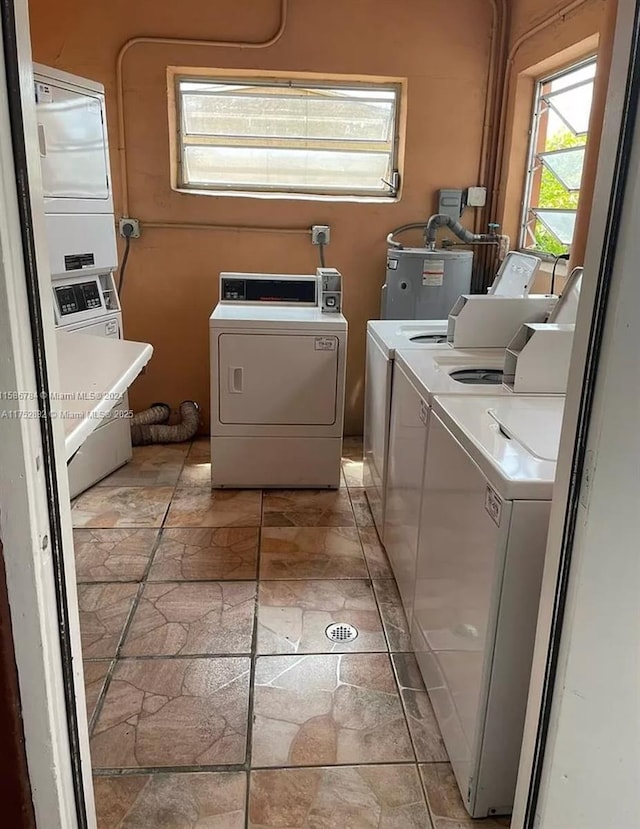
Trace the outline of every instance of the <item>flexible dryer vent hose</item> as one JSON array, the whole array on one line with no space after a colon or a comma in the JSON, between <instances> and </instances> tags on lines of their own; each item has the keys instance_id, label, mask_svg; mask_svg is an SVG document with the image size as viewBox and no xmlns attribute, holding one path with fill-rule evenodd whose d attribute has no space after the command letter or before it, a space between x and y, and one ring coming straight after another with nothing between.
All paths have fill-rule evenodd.
<instances>
[{"instance_id":1,"label":"flexible dryer vent hose","mask_svg":"<svg viewBox=\"0 0 640 829\"><path fill-rule=\"evenodd\" d=\"M169 419L170 413L170 408L168 404L164 403L154 403L151 407L133 415L131 422L131 426L141 426L165 423Z\"/></svg>"},{"instance_id":2,"label":"flexible dryer vent hose","mask_svg":"<svg viewBox=\"0 0 640 829\"><path fill-rule=\"evenodd\" d=\"M168 425L164 423L152 422L147 421L147 425L136 422L136 417L144 416L149 417L150 413L167 404L158 404L134 417L131 427L132 444L136 446L163 443L173 443L186 441L192 439L197 432L199 424L199 406L193 401L184 401L180 406L181 422L174 425ZM156 411L156 416L160 413Z\"/></svg>"}]
</instances>

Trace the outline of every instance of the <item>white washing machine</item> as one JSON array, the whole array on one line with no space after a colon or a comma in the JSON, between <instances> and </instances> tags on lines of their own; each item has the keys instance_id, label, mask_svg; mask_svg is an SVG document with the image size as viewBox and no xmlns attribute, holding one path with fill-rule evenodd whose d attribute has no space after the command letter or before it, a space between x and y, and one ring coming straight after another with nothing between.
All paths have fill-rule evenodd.
<instances>
[{"instance_id":1,"label":"white washing machine","mask_svg":"<svg viewBox=\"0 0 640 829\"><path fill-rule=\"evenodd\" d=\"M466 808L472 817L509 813L512 808L525 713L549 517L565 397L463 396L435 396L428 431L428 444L421 512L412 641Z\"/></svg>"},{"instance_id":2,"label":"white washing machine","mask_svg":"<svg viewBox=\"0 0 640 829\"><path fill-rule=\"evenodd\" d=\"M464 395L509 394L502 384L502 369L504 362L504 353L501 349L458 351L451 350L408 350L396 351L392 385L383 539L385 547L396 579L405 613L410 624L413 610L416 562L418 551L418 532L428 426L433 395L445 393Z\"/></svg>"},{"instance_id":3,"label":"white washing machine","mask_svg":"<svg viewBox=\"0 0 640 829\"><path fill-rule=\"evenodd\" d=\"M447 320L424 321L372 320L367 323L365 386L365 402L363 444L364 461L363 480L378 533L382 539L384 524L386 470L393 369L396 348L423 348L428 347L443 348L447 341Z\"/></svg>"},{"instance_id":4,"label":"white washing machine","mask_svg":"<svg viewBox=\"0 0 640 829\"><path fill-rule=\"evenodd\" d=\"M364 439L364 483L378 533L383 541L387 490L387 467L394 356L397 349L442 349L447 342L448 320L402 320L369 320L367 327L365 388ZM489 291L492 296L526 297L541 261L534 256L509 251Z\"/></svg>"},{"instance_id":5,"label":"white washing machine","mask_svg":"<svg viewBox=\"0 0 640 829\"><path fill-rule=\"evenodd\" d=\"M340 479L344 410L347 322L341 312L323 311L322 280L315 275L222 274L220 278L220 301L210 318L212 487L338 488Z\"/></svg>"}]
</instances>

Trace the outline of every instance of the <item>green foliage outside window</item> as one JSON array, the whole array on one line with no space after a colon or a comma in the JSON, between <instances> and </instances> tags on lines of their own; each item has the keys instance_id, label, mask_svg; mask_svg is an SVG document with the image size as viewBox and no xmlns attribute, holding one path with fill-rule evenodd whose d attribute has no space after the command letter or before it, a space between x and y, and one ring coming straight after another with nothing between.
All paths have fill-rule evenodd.
<instances>
[{"instance_id":1,"label":"green foliage outside window","mask_svg":"<svg viewBox=\"0 0 640 829\"><path fill-rule=\"evenodd\" d=\"M541 208L572 209L577 209L579 197L579 192L569 192L548 168L543 167L541 178L540 192L537 206ZM567 252L567 246L562 244L546 229L542 223L538 220L535 225L535 249L554 255L559 255ZM567 129L549 136L546 143L545 151L550 151L585 145L585 137L575 135Z\"/></svg>"}]
</instances>

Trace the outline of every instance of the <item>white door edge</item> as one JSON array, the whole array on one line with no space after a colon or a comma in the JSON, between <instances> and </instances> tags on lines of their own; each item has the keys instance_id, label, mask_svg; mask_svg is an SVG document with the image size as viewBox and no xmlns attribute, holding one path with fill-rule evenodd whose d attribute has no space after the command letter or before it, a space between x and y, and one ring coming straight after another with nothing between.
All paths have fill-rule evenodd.
<instances>
[{"instance_id":1,"label":"white door edge","mask_svg":"<svg viewBox=\"0 0 640 829\"><path fill-rule=\"evenodd\" d=\"M74 829L84 824L79 823L69 734L52 549L53 538L40 424L36 367L24 263L4 60L0 65L0 221L0 392L18 391L22 399L0 399L0 534L4 553L29 776L37 825L45 829ZM56 348L42 204L27 4L26 0L15 0L17 44L37 261L38 277L49 388L53 394L59 386ZM95 829L95 822L83 680L71 522L62 423L53 418L55 464L65 558L70 641L76 694L76 707L80 747L78 761L82 774L88 829ZM52 400L52 406L57 413L60 407Z\"/></svg>"}]
</instances>

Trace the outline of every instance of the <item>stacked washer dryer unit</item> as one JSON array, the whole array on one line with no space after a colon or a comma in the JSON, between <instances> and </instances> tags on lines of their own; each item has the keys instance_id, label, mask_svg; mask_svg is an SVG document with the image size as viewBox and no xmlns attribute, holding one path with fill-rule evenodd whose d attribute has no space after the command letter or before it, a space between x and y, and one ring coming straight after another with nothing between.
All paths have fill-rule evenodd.
<instances>
[{"instance_id":1,"label":"stacked washer dryer unit","mask_svg":"<svg viewBox=\"0 0 640 829\"><path fill-rule=\"evenodd\" d=\"M384 542L391 407L395 354L398 349L430 350L447 348L448 320L388 320L372 320L367 324L364 436L364 483L378 533ZM522 320L543 320L553 300L545 299L523 305L519 300L527 296L540 264L538 257L510 251L506 256L490 290L494 298L506 297L512 300L510 324L514 332ZM462 362L471 360L476 368L483 364L494 368L501 367L508 338L503 338L492 352L489 347L477 355L481 363L474 361L474 355L465 352ZM443 313L447 313L458 298L457 294ZM412 478L411 470L413 463L406 467L408 479Z\"/></svg>"},{"instance_id":2,"label":"stacked washer dryer unit","mask_svg":"<svg viewBox=\"0 0 640 829\"><path fill-rule=\"evenodd\" d=\"M320 269L316 275L295 275L227 273L220 274L220 300L210 318L212 487L338 488L340 484L344 408L347 322L341 312L341 276L334 269Z\"/></svg>"},{"instance_id":3,"label":"stacked washer dryer unit","mask_svg":"<svg viewBox=\"0 0 640 829\"><path fill-rule=\"evenodd\" d=\"M79 331L97 336L118 338L122 337L122 318L114 277L118 264L107 135L104 88L101 84L44 66L34 64L35 92L45 215L56 326L71 332ZM112 416L101 423L72 458L68 466L70 491L73 497L128 461L132 454L129 421L121 415L129 406L125 395Z\"/></svg>"}]
</instances>

